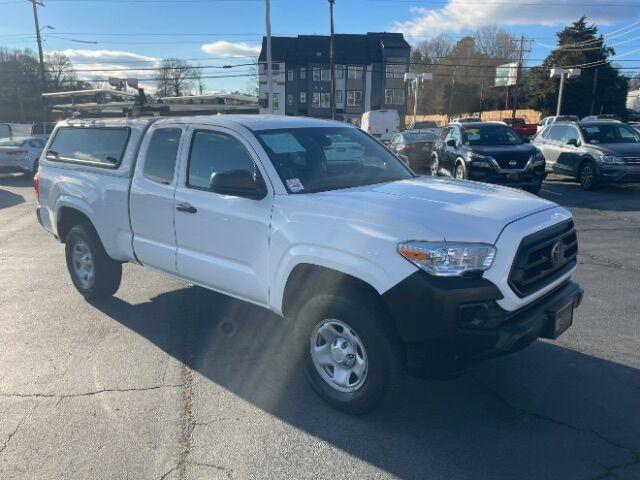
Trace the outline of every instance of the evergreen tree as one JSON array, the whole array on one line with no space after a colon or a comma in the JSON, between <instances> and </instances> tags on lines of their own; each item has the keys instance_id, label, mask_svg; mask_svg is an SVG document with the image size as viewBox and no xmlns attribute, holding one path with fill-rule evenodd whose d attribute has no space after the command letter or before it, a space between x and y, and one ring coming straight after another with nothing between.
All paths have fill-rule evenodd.
<instances>
[{"instance_id":1,"label":"evergreen tree","mask_svg":"<svg viewBox=\"0 0 640 480\"><path fill-rule=\"evenodd\" d=\"M620 74L619 70L606 61L615 53L613 48L604 45L604 39L594 24L588 25L584 16L558 33L558 47L547 56L542 65L531 70L525 86L528 107L543 111L543 116L555 114L559 87L559 77L549 78L551 68L559 68L576 66L581 69L581 75L565 82L561 113L575 115L581 118L591 113L611 113L624 115L628 83L628 79ZM595 96L593 93L596 72Z\"/></svg>"}]
</instances>

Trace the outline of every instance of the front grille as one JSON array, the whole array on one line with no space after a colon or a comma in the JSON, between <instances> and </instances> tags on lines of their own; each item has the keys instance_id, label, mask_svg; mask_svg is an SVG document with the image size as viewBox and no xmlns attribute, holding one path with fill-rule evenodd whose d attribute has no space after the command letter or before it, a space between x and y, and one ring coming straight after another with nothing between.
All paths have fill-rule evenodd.
<instances>
[{"instance_id":1,"label":"front grille","mask_svg":"<svg viewBox=\"0 0 640 480\"><path fill-rule=\"evenodd\" d=\"M528 161L528 157L526 158L500 158L496 159L501 169L523 169L526 165ZM515 162L515 165L511 165L510 162Z\"/></svg>"},{"instance_id":2,"label":"front grille","mask_svg":"<svg viewBox=\"0 0 640 480\"><path fill-rule=\"evenodd\" d=\"M640 157L624 157L625 163L628 165L640 165Z\"/></svg>"},{"instance_id":3,"label":"front grille","mask_svg":"<svg viewBox=\"0 0 640 480\"><path fill-rule=\"evenodd\" d=\"M556 280L573 268L577 262L578 245L574 222L569 220L535 233L524 238L519 246L509 277L509 285L520 298L530 295Z\"/></svg>"}]
</instances>

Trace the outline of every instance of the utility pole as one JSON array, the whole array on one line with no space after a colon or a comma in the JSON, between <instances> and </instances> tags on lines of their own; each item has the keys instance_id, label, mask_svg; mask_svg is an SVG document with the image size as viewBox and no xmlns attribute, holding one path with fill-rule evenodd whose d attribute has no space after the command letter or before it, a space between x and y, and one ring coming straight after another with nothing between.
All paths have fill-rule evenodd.
<instances>
[{"instance_id":1,"label":"utility pole","mask_svg":"<svg viewBox=\"0 0 640 480\"><path fill-rule=\"evenodd\" d=\"M480 112L479 113L479 117L481 120L483 110L483 106L484 88L485 83L484 78L481 82L480 100L479 105Z\"/></svg>"},{"instance_id":2,"label":"utility pole","mask_svg":"<svg viewBox=\"0 0 640 480\"><path fill-rule=\"evenodd\" d=\"M267 105L269 114L273 114L273 89L272 66L271 32L270 13L270 0L265 0L266 14L266 38L267 60Z\"/></svg>"},{"instance_id":3,"label":"utility pole","mask_svg":"<svg viewBox=\"0 0 640 480\"><path fill-rule=\"evenodd\" d=\"M456 68L454 67L451 84L449 101L448 104L448 121L451 121L452 108L453 104L453 99L455 90L455 86Z\"/></svg>"},{"instance_id":4,"label":"utility pole","mask_svg":"<svg viewBox=\"0 0 640 480\"><path fill-rule=\"evenodd\" d=\"M39 66L40 76L41 90L41 94L46 93L46 82L43 52L40 31L38 15L37 6L44 6L43 0L29 0L32 4L38 50L39 56ZM46 109L45 110L43 106L44 117L46 122L47 116Z\"/></svg>"},{"instance_id":5,"label":"utility pole","mask_svg":"<svg viewBox=\"0 0 640 480\"><path fill-rule=\"evenodd\" d=\"M331 107L331 116L332 120L336 120L336 88L335 65L334 35L334 6L335 0L328 0L330 8L330 60L331 82L331 95L330 99Z\"/></svg>"},{"instance_id":6,"label":"utility pole","mask_svg":"<svg viewBox=\"0 0 640 480\"><path fill-rule=\"evenodd\" d=\"M597 92L597 88L598 74L599 70L597 67L594 72L593 81L593 85L591 102L590 109L590 115L593 115L595 110L595 104Z\"/></svg>"},{"instance_id":7,"label":"utility pole","mask_svg":"<svg viewBox=\"0 0 640 480\"><path fill-rule=\"evenodd\" d=\"M522 34L520 41L518 64L516 72L516 77L514 86L512 90L512 119L515 119L517 106L518 88L522 68L523 58L523 51L525 38Z\"/></svg>"}]
</instances>

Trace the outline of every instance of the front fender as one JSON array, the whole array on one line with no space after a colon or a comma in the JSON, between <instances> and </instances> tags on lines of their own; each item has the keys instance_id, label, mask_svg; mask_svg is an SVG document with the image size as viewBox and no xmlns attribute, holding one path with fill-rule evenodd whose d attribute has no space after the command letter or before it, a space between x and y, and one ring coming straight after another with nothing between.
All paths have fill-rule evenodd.
<instances>
[{"instance_id":1,"label":"front fender","mask_svg":"<svg viewBox=\"0 0 640 480\"><path fill-rule=\"evenodd\" d=\"M334 248L309 244L298 244L290 247L282 256L272 277L270 296L270 307L281 315L285 287L288 279L295 267L301 264L309 264L322 267L354 277L366 283L375 289L381 295L399 282L416 271L416 267L398 257L398 261L394 263L393 267L385 269L382 265L372 259Z\"/></svg>"}]
</instances>

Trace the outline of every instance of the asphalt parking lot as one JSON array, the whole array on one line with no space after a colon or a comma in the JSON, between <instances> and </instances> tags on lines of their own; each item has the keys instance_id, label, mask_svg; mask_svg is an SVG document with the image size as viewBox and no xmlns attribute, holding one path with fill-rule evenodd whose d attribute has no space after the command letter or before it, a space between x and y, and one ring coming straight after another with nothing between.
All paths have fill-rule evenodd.
<instances>
[{"instance_id":1,"label":"asphalt parking lot","mask_svg":"<svg viewBox=\"0 0 640 480\"><path fill-rule=\"evenodd\" d=\"M286 322L260 309L131 265L126 266L122 285L114 300L89 305L75 292L66 270L63 248L36 223L35 200L30 180L17 175L0 177L0 479L303 479L308 478L497 479L639 479L640 467L640 186L610 186L596 192L583 192L577 184L556 179L546 182L540 194L569 208L575 216L580 242L579 266L575 277L586 290L585 301L576 314L573 327L556 342L539 341L520 353L483 363L455 381L406 380L392 402L368 416L350 417L328 408L307 387L284 340L288 330Z\"/></svg>"}]
</instances>

